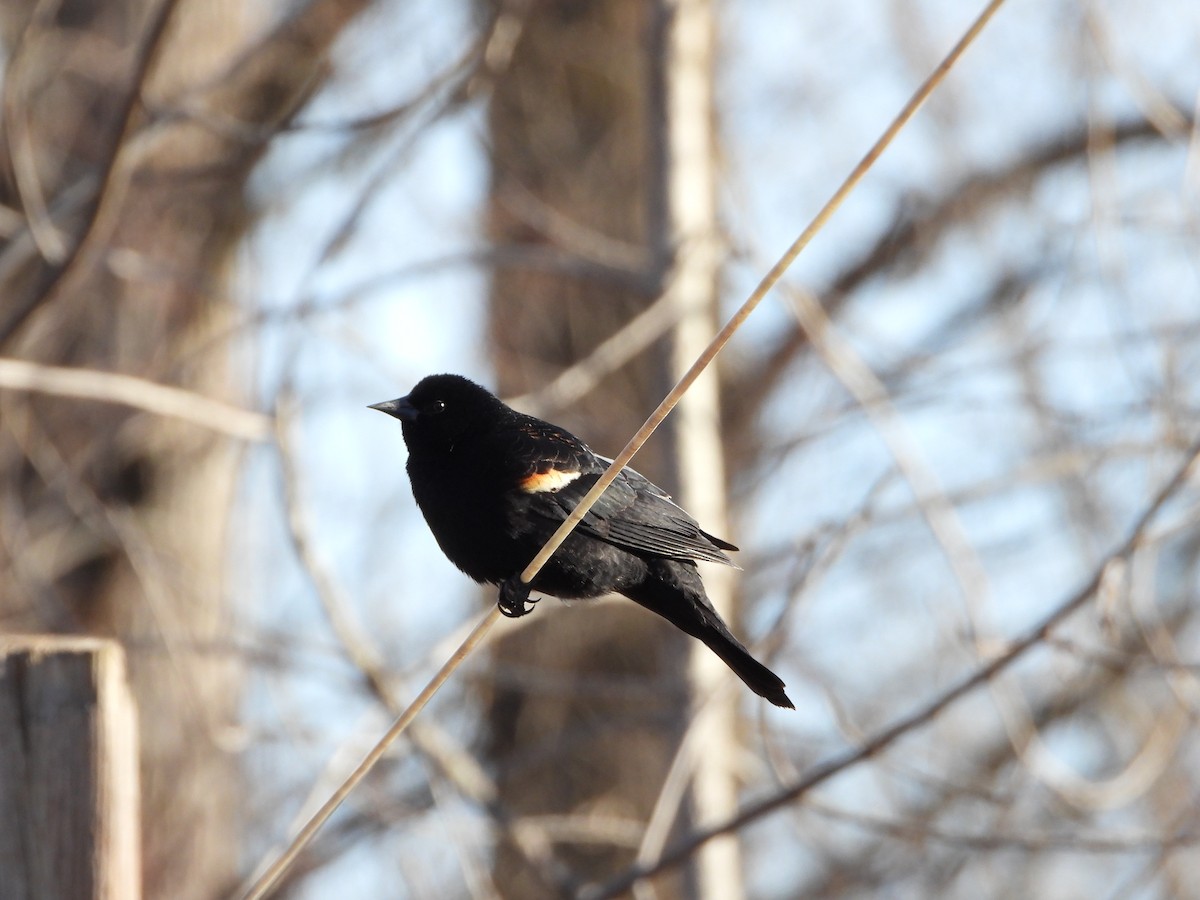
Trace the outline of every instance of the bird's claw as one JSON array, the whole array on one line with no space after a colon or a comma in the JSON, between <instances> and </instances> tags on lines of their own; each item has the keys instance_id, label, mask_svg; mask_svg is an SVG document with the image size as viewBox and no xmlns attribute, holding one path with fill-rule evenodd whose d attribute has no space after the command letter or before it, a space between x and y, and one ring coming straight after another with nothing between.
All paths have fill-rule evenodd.
<instances>
[{"instance_id":1,"label":"bird's claw","mask_svg":"<svg viewBox=\"0 0 1200 900\"><path fill-rule=\"evenodd\" d=\"M522 581L516 576L507 580L500 585L498 601L498 608L503 615L510 618L519 618L531 612L537 600L530 600L530 586Z\"/></svg>"}]
</instances>

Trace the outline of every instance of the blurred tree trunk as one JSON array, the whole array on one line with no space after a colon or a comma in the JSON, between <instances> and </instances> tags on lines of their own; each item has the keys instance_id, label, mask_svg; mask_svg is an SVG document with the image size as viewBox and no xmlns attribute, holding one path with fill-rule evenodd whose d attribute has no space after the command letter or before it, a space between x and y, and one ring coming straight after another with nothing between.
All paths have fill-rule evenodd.
<instances>
[{"instance_id":1,"label":"blurred tree trunk","mask_svg":"<svg viewBox=\"0 0 1200 900\"><path fill-rule=\"evenodd\" d=\"M520 29L511 57L496 79L488 126L493 150L487 233L498 246L549 264L501 266L493 273L489 335L501 392L506 395L536 390L589 352L658 296L667 270L661 174L660 105L661 25L655 5L626 0L602 4L531 3L512 24ZM685 641L665 623L630 604L599 604L561 611L543 603L531 625L502 640L496 652L498 684L488 703L490 746L504 803L517 815L603 815L646 822L684 728L687 695ZM617 452L670 385L669 354L662 341L608 378L570 410L539 410L585 437L600 452ZM634 849L563 841L556 850L578 876L599 878L632 861ZM495 865L495 881L503 896L529 898L557 896L509 845L502 843ZM670 450L660 438L638 456L638 469L671 490ZM502 674L509 669L537 676L534 684L506 682ZM679 895L677 878L658 884L662 898Z\"/></svg>"},{"instance_id":2,"label":"blurred tree trunk","mask_svg":"<svg viewBox=\"0 0 1200 900\"><path fill-rule=\"evenodd\" d=\"M274 31L266 32L261 6L229 0L66 0L55 4L9 2L0 7L0 29L6 53L0 179L0 354L48 365L94 368L134 375L230 400L246 400L236 387L247 382L223 340L210 341L232 312L229 278L233 252L249 223L244 182L276 127L296 109L322 71L323 50L363 2L313 2ZM227 891L238 866L236 720L240 682L230 643L231 601L223 580L227 518L235 482L238 448L222 437L116 406L34 393L0 393L0 626L5 630L93 633L118 637L127 647L141 724L144 887L146 897L211 898Z\"/></svg>"},{"instance_id":3,"label":"blurred tree trunk","mask_svg":"<svg viewBox=\"0 0 1200 900\"><path fill-rule=\"evenodd\" d=\"M675 261L668 290L680 314L674 333L674 372L680 379L704 351L721 324L719 278L725 248L718 215L718 136L715 122L714 75L716 23L712 0L672 0L666 55L666 169L662 178L668 185L668 215ZM744 695L722 662L701 643L690 644L690 671L705 704L692 724L690 763L692 814L700 827L730 818L738 806L738 706ZM675 413L675 428L684 438L678 441L679 501L714 534L732 535L728 513L724 436L716 363L684 395ZM704 900L740 900L744 895L740 846L735 834L706 843L696 855L696 895ZM716 609L736 630L735 571L721 566L706 566L706 590Z\"/></svg>"},{"instance_id":4,"label":"blurred tree trunk","mask_svg":"<svg viewBox=\"0 0 1200 900\"><path fill-rule=\"evenodd\" d=\"M537 409L581 434L600 452L617 452L714 331L716 280L715 157L708 72L695 72L681 105L670 65L711 66L711 43L702 18L698 46L672 47L671 4L561 4L532 2L511 23L519 38L495 85L489 120L493 154L488 234L517 263L498 268L492 279L490 338L502 394L537 392L662 294L677 247L685 255L672 283L681 326L673 347L660 340L569 409ZM606 815L647 822L688 721L688 641L673 628L630 604L612 604L561 612L543 605L534 624L505 639L498 650L499 687L489 701L491 747L505 804L517 815ZM702 503L705 527L724 526L720 419L713 376L683 415L711 438L679 456L659 437L638 456L637 468L674 493L684 488L673 468L695 476L688 494ZM560 843L560 855L580 877L602 879L632 861L636 849ZM501 845L495 879L503 896L538 897L554 895L511 846ZM695 800L712 817L734 797L728 755L718 753ZM703 879L741 889L736 842L717 843ZM509 669L538 675L540 683L507 686L503 674ZM539 759L551 747L571 764L548 772ZM678 875L658 883L659 896L679 896L684 888ZM722 706L708 730L731 730L732 707ZM675 157L682 152L696 163L678 180ZM716 498L694 482L698 477L716 486ZM621 693L604 688L615 683L629 686ZM521 265L522 253L539 265Z\"/></svg>"}]
</instances>

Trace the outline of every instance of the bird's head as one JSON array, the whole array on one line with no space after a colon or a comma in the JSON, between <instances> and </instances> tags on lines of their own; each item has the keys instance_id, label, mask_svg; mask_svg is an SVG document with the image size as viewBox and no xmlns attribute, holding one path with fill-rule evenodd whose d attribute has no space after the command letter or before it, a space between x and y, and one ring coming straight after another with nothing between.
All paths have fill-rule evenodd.
<instances>
[{"instance_id":1,"label":"bird's head","mask_svg":"<svg viewBox=\"0 0 1200 900\"><path fill-rule=\"evenodd\" d=\"M401 420L406 445L411 452L422 450L446 452L466 436L490 430L508 409L501 401L484 388L461 376L449 374L427 376L418 383L407 396L369 406Z\"/></svg>"}]
</instances>

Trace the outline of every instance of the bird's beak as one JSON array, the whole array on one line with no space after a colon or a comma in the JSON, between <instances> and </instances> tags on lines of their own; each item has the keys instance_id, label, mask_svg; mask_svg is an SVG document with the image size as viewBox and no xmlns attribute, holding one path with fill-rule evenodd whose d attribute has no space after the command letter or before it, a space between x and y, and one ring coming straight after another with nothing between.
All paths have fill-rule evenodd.
<instances>
[{"instance_id":1,"label":"bird's beak","mask_svg":"<svg viewBox=\"0 0 1200 900\"><path fill-rule=\"evenodd\" d=\"M368 407L385 413L405 422L411 422L416 420L418 413L416 408L405 396L396 399L373 404Z\"/></svg>"}]
</instances>

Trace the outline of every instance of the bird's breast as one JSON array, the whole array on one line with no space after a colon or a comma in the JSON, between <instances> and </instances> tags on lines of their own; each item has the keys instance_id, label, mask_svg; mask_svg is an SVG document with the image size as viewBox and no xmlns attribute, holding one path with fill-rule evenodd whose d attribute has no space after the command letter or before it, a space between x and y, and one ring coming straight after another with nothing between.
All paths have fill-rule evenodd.
<instances>
[{"instance_id":1,"label":"bird's breast","mask_svg":"<svg viewBox=\"0 0 1200 900\"><path fill-rule=\"evenodd\" d=\"M442 551L462 571L476 581L497 582L505 580L526 563L528 559L518 562L522 552L519 539L520 525L513 520L516 507L509 498L513 491L495 478L493 473L471 468L454 471L433 461L410 457L409 474L415 500Z\"/></svg>"}]
</instances>

